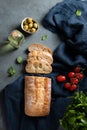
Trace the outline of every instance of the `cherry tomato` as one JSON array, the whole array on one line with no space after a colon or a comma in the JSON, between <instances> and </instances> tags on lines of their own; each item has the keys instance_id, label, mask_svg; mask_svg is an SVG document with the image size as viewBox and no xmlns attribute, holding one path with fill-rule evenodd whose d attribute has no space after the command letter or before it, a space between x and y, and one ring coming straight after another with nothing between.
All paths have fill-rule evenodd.
<instances>
[{"instance_id":1,"label":"cherry tomato","mask_svg":"<svg viewBox=\"0 0 87 130\"><path fill-rule=\"evenodd\" d=\"M66 76L62 75L58 75L60 76L57 76L57 80L58 82L62 82L66 81Z\"/></svg>"},{"instance_id":2,"label":"cherry tomato","mask_svg":"<svg viewBox=\"0 0 87 130\"><path fill-rule=\"evenodd\" d=\"M71 85L71 83L67 82L64 84L64 88L66 89L70 89Z\"/></svg>"},{"instance_id":3,"label":"cherry tomato","mask_svg":"<svg viewBox=\"0 0 87 130\"><path fill-rule=\"evenodd\" d=\"M83 77L83 74L81 73L76 73L76 79L77 77L80 81Z\"/></svg>"},{"instance_id":4,"label":"cherry tomato","mask_svg":"<svg viewBox=\"0 0 87 130\"><path fill-rule=\"evenodd\" d=\"M75 77L75 73L73 72L69 72L68 75L69 78L74 78Z\"/></svg>"},{"instance_id":5,"label":"cherry tomato","mask_svg":"<svg viewBox=\"0 0 87 130\"><path fill-rule=\"evenodd\" d=\"M76 84L72 84L70 88L68 89L71 91L75 91L77 89L77 85Z\"/></svg>"},{"instance_id":6,"label":"cherry tomato","mask_svg":"<svg viewBox=\"0 0 87 130\"><path fill-rule=\"evenodd\" d=\"M77 66L77 67L74 68L74 72L79 73L81 70L81 68Z\"/></svg>"},{"instance_id":7,"label":"cherry tomato","mask_svg":"<svg viewBox=\"0 0 87 130\"><path fill-rule=\"evenodd\" d=\"M79 82L80 81L76 78L71 78L71 81L69 81L73 84L78 84Z\"/></svg>"}]
</instances>

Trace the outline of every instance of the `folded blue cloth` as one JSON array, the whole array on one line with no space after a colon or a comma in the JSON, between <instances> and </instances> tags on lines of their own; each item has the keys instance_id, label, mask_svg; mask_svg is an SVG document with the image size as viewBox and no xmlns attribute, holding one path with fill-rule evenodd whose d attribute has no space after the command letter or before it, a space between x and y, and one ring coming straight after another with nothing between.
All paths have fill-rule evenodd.
<instances>
[{"instance_id":1,"label":"folded blue cloth","mask_svg":"<svg viewBox=\"0 0 87 130\"><path fill-rule=\"evenodd\" d=\"M50 74L46 75L38 75L41 76L46 76L51 78L52 80L52 91L51 108L50 113L48 116L44 117L29 117L24 114L24 91L23 93L24 87L24 75L20 77L15 81L11 84L7 85L4 90L4 96L6 109L7 117L8 130L54 130L58 130L59 124L59 119L63 117L66 108L71 101L71 100L66 97L71 96L75 93L74 92L70 92L66 90L65 91L63 87L64 83L58 83L56 79L57 75L62 74L66 75L69 71L72 71L74 67L79 65L85 69L84 73L84 77L79 84L79 90L86 91L87 91L87 54L86 56L87 48L87 22L87 2L85 1L70 0L66 0L63 2L59 3L52 8L48 13L43 20L44 26L53 32L57 33L61 36L62 34L63 38L63 41L56 49L53 54L54 62L52 66L54 71ZM81 11L81 16L77 16L76 13L77 9Z\"/></svg>"},{"instance_id":2,"label":"folded blue cloth","mask_svg":"<svg viewBox=\"0 0 87 130\"><path fill-rule=\"evenodd\" d=\"M16 81L15 81L11 84L7 85L4 91L5 102L7 117L8 130L27 130L25 129L30 130L57 130L57 129L59 126L59 121L58 119L62 117L66 107L69 103L69 101L65 100L67 99L59 96L58 95L56 99L56 95L55 93L52 97L51 106L51 110L49 115L45 117L30 117L25 115L24 112L24 90L23 92L24 88L24 76L19 77ZM63 107L62 109L60 108ZM58 86L57 87L58 89Z\"/></svg>"},{"instance_id":3,"label":"folded blue cloth","mask_svg":"<svg viewBox=\"0 0 87 130\"><path fill-rule=\"evenodd\" d=\"M87 35L86 37L87 33L87 1L75 0L71 1L73 0L65 0L65 1L60 3L53 7L45 17L43 20L43 25L51 31L59 34L60 36L60 37L64 38L65 44L69 44L67 45L69 46L76 51L81 54L81 53L86 55L87 53ZM80 10L81 14L81 16L78 16L76 12L78 10Z\"/></svg>"}]
</instances>

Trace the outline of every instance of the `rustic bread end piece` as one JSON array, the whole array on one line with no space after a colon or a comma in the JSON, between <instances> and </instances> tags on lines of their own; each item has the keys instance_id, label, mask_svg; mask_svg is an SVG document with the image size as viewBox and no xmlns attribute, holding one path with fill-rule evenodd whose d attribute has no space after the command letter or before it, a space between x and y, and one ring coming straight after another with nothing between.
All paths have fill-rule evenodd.
<instances>
[{"instance_id":1,"label":"rustic bread end piece","mask_svg":"<svg viewBox=\"0 0 87 130\"><path fill-rule=\"evenodd\" d=\"M25 76L25 80L24 95L24 102L25 100L24 108L25 114L29 116L46 116L48 115L50 111L51 95L51 79L46 77L29 76L28 76Z\"/></svg>"},{"instance_id":2,"label":"rustic bread end piece","mask_svg":"<svg viewBox=\"0 0 87 130\"><path fill-rule=\"evenodd\" d=\"M52 50L44 45L39 43L33 43L35 44L31 44L28 48L28 51L32 51L36 50L39 51L37 50L42 51L48 52L52 55L53 54Z\"/></svg>"}]
</instances>

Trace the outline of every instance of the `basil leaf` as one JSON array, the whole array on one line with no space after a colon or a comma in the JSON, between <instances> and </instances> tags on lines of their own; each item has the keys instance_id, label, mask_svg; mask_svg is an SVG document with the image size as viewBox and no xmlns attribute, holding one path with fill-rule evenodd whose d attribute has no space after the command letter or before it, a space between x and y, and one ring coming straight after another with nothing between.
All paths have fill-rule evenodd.
<instances>
[{"instance_id":1,"label":"basil leaf","mask_svg":"<svg viewBox=\"0 0 87 130\"><path fill-rule=\"evenodd\" d=\"M11 66L10 66L8 70L9 76L13 76L16 72L14 68Z\"/></svg>"},{"instance_id":2,"label":"basil leaf","mask_svg":"<svg viewBox=\"0 0 87 130\"><path fill-rule=\"evenodd\" d=\"M46 40L47 39L47 35L43 35L42 38L42 40Z\"/></svg>"},{"instance_id":3,"label":"basil leaf","mask_svg":"<svg viewBox=\"0 0 87 130\"><path fill-rule=\"evenodd\" d=\"M81 16L81 11L79 10L76 11L76 16Z\"/></svg>"},{"instance_id":4,"label":"basil leaf","mask_svg":"<svg viewBox=\"0 0 87 130\"><path fill-rule=\"evenodd\" d=\"M17 63L21 64L23 62L23 58L20 56L18 56L16 60L17 60Z\"/></svg>"},{"instance_id":5,"label":"basil leaf","mask_svg":"<svg viewBox=\"0 0 87 130\"><path fill-rule=\"evenodd\" d=\"M87 126L87 119L81 119L81 122L85 125Z\"/></svg>"}]
</instances>

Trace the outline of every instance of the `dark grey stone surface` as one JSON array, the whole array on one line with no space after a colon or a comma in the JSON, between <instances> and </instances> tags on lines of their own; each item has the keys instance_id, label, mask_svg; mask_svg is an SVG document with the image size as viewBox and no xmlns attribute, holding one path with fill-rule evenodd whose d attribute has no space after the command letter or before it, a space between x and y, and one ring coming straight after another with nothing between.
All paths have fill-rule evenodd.
<instances>
[{"instance_id":1,"label":"dark grey stone surface","mask_svg":"<svg viewBox=\"0 0 87 130\"><path fill-rule=\"evenodd\" d=\"M25 40L25 41L21 46L20 48L16 50L11 52L5 53L2 56L0 53L0 130L7 130L6 123L6 114L4 108L3 94L3 90L7 84L11 83L19 77L23 72L23 65L19 65L15 63L15 61L18 56L22 56L25 61L27 55L25 53L28 46L32 43L41 43L48 46L49 47L53 50L57 47L60 42L59 37L58 38L57 34L53 34L53 33L47 30L42 26L41 21L42 19L49 10L52 7L57 3L61 1L61 0L23 0L0 0L0 49L1 49L7 39L8 35L15 29L17 29L21 31L20 26L22 19L23 19L28 16L34 18L39 24L39 29L35 34L31 35L26 35ZM11 65L16 69L16 73L13 77L9 77L7 72L9 67ZM48 37L45 41L42 41L41 38L45 33ZM23 34L25 33L23 32L22 32ZM61 127L60 130L62 130Z\"/></svg>"}]
</instances>

